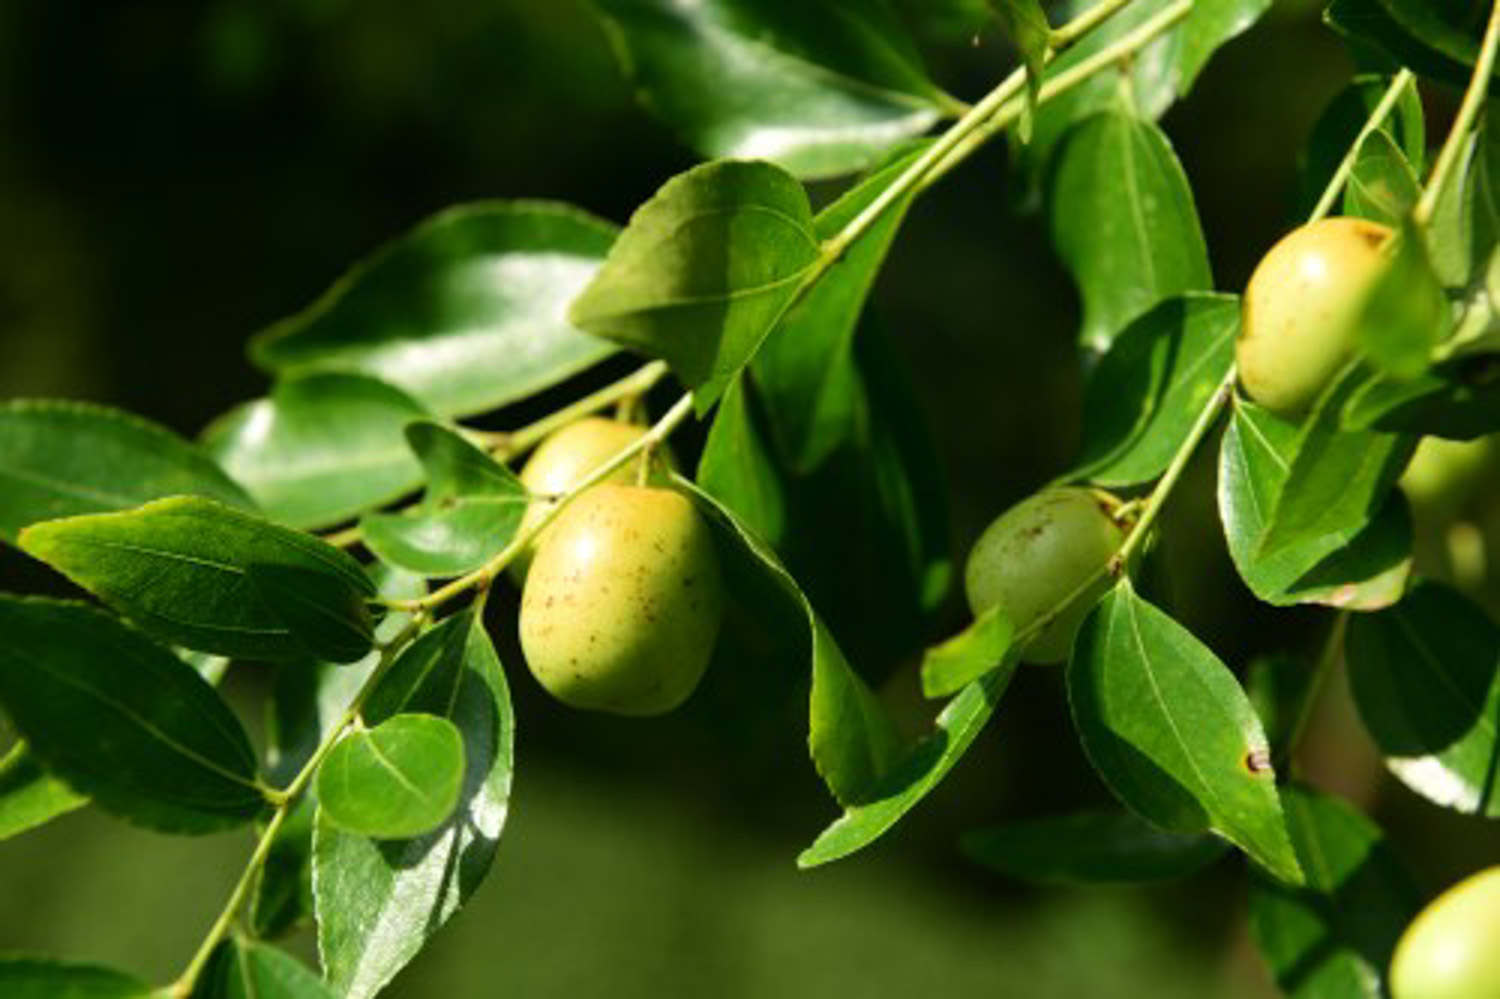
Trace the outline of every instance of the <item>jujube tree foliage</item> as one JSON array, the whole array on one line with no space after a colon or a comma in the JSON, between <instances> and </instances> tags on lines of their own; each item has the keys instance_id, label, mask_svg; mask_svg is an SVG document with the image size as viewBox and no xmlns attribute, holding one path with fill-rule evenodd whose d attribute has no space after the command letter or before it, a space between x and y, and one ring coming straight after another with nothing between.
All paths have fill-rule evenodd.
<instances>
[{"instance_id":1,"label":"jujube tree foliage","mask_svg":"<svg viewBox=\"0 0 1500 999\"><path fill-rule=\"evenodd\" d=\"M1438 808L1500 818L1500 637L1462 552L1420 578L1412 551L1443 532L1432 467L1413 466L1411 505L1397 484L1412 459L1500 431L1499 144L1487 103L1500 36L1500 6L1420 0L1333 0L1324 17L1364 62L1309 136L1308 177L1321 195L1240 295L1216 288L1189 181L1157 120L1270 0L938 0L922 4L869 0L596 0L597 11L643 101L705 159L664 184L621 228L563 204L503 200L458 206L427 220L354 267L313 304L252 338L248 353L273 384L187 441L140 417L75 401L15 400L0 404L0 538L55 569L83 591L69 600L0 595L0 706L23 738L0 764L0 835L12 836L89 802L140 826L179 836L245 826L253 843L242 876L175 982L150 987L121 972L45 958L0 958L0 993L11 995L372 997L482 884L506 821L516 724L507 690L523 663L500 662L483 618L492 587L522 586L519 630L528 668L563 703L645 717L680 705L708 670L752 670L769 655L807 675L809 754L839 813L795 860L809 868L851 856L884 835L963 759L1023 661L1062 661L1074 734L1119 808L968 831L962 845L975 862L1022 879L1081 882L1175 879L1243 854L1252 929L1269 969L1289 995L1381 996L1395 945L1421 904L1393 844L1354 806L1300 779L1295 755L1325 675L1345 660L1360 716L1394 776ZM1083 303L1078 356L1088 373L1078 460L997 521L968 557L954 559L922 419L865 301L907 213L978 148L1002 137ZM1316 661L1262 660L1239 672L1179 622L1148 570L1165 508L1195 454L1217 454L1217 506L1233 566L1259 601L1326 608L1328 643ZM788 569L821 545L880 577L892 611L871 624L918 636L932 731L906 742L841 633ZM930 80L905 19L920 14L968 31L1005 30L1021 65L972 104ZM1488 922L1424 916L1401 949L1390 984L1398 998L1437 995L1433 934L1478 934L1475 987L1495 989L1493 874L1473 884ZM552 389L622 352L643 358L638 369L512 430L479 430L474 419ZM263 758L215 687L228 670L276 670ZM931 634L930 613L964 582L975 619L957 635ZM309 918L317 922L321 976L277 948L276 940ZM1422 90L1456 107L1429 135ZM816 207L806 183L833 179L840 193ZM707 432L701 448L673 435L696 420Z\"/></svg>"}]
</instances>

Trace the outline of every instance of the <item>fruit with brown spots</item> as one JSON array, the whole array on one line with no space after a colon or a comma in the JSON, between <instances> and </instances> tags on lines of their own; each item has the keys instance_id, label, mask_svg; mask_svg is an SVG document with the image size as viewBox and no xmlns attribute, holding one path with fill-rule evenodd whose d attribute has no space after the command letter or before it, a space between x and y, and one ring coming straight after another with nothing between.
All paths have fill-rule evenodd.
<instances>
[{"instance_id":1,"label":"fruit with brown spots","mask_svg":"<svg viewBox=\"0 0 1500 999\"><path fill-rule=\"evenodd\" d=\"M1103 571L1123 541L1123 532L1108 512L1116 505L1112 498L1085 488L1064 487L1045 490L1008 509L989 525L972 548L966 567L965 582L969 604L976 617L999 605L1017 634L1046 618L1039 631L1021 646L1021 659L1037 663L1057 663L1067 658L1080 623L1113 580Z\"/></svg>"},{"instance_id":2,"label":"fruit with brown spots","mask_svg":"<svg viewBox=\"0 0 1500 999\"><path fill-rule=\"evenodd\" d=\"M1305 412L1354 354L1358 332L1358 316L1373 282L1384 266L1383 248L1392 233L1388 227L1363 219L1339 216L1311 223L1289 233L1267 253L1251 276L1243 301L1242 325L1235 349L1240 379L1250 399L1280 415L1294 416Z\"/></svg>"},{"instance_id":3,"label":"fruit with brown spots","mask_svg":"<svg viewBox=\"0 0 1500 999\"><path fill-rule=\"evenodd\" d=\"M555 431L538 446L520 472L520 480L533 495L540 497L558 496L571 490L624 448L636 442L646 431L646 427L600 417L587 417ZM511 561L507 571L517 583L523 582L541 539L550 528ZM606 481L624 483L633 482L639 473L639 461L630 461L609 476ZM549 504L546 500L536 500L528 508L520 530L527 530L542 515Z\"/></svg>"},{"instance_id":4,"label":"fruit with brown spots","mask_svg":"<svg viewBox=\"0 0 1500 999\"><path fill-rule=\"evenodd\" d=\"M570 706L629 715L653 715L669 711L688 699L706 670L723 617L724 589L711 529L686 496L668 489L609 484L587 489L560 513L539 545L524 589L520 614L520 640L529 668L544 688Z\"/></svg>"}]
</instances>

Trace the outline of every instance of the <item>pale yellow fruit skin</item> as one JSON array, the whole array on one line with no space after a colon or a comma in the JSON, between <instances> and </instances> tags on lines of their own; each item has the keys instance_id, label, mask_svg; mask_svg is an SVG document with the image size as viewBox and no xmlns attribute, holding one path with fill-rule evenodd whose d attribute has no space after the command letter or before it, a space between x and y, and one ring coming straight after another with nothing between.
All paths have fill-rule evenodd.
<instances>
[{"instance_id":1,"label":"pale yellow fruit skin","mask_svg":"<svg viewBox=\"0 0 1500 999\"><path fill-rule=\"evenodd\" d=\"M1002 608L1017 633L1050 612L1115 555L1125 535L1105 510L1105 500L1089 489L1066 487L1046 490L1017 503L992 522L972 548L966 565L965 582L969 604L976 617L998 605ZM1067 658L1080 623L1111 582L1107 572L1090 589L1067 603L1044 629L1021 648L1021 659L1036 663L1057 663Z\"/></svg>"},{"instance_id":2,"label":"pale yellow fruit skin","mask_svg":"<svg viewBox=\"0 0 1500 999\"><path fill-rule=\"evenodd\" d=\"M522 648L531 671L546 690L573 707L631 715L655 715L674 709L689 697L707 669L723 616L724 588L711 528L684 495L669 489L604 484L585 491L559 514L536 553L523 593L519 624Z\"/></svg>"},{"instance_id":3,"label":"pale yellow fruit skin","mask_svg":"<svg viewBox=\"0 0 1500 999\"><path fill-rule=\"evenodd\" d=\"M539 496L557 496L568 492L595 470L644 435L647 428L601 417L587 417L560 429L549 436L538 446L522 469L519 477L530 493ZM540 541L546 536L550 526L510 562L506 572L519 584L523 582ZM628 483L634 481L638 473L639 463L632 460L606 478L605 482ZM526 531L542 516L549 505L546 501L536 501L529 505L520 529Z\"/></svg>"},{"instance_id":4,"label":"pale yellow fruit skin","mask_svg":"<svg viewBox=\"0 0 1500 999\"><path fill-rule=\"evenodd\" d=\"M1415 510L1435 518L1451 516L1476 493L1494 464L1494 438L1484 437L1468 441L1450 440L1430 436L1422 438L1400 480L1400 485Z\"/></svg>"},{"instance_id":5,"label":"pale yellow fruit skin","mask_svg":"<svg viewBox=\"0 0 1500 999\"><path fill-rule=\"evenodd\" d=\"M1434 900L1408 925L1393 954L1389 979L1393 999L1500 999L1500 867L1488 868L1459 883Z\"/></svg>"},{"instance_id":6,"label":"pale yellow fruit skin","mask_svg":"<svg viewBox=\"0 0 1500 999\"><path fill-rule=\"evenodd\" d=\"M1341 368L1353 357L1357 335L1356 315L1383 263L1382 247L1391 234L1390 228L1364 219L1337 217L1313 222L1289 233L1266 254L1252 275L1243 298L1242 324L1236 348L1239 376L1249 398L1279 415L1293 416L1306 412Z\"/></svg>"}]
</instances>

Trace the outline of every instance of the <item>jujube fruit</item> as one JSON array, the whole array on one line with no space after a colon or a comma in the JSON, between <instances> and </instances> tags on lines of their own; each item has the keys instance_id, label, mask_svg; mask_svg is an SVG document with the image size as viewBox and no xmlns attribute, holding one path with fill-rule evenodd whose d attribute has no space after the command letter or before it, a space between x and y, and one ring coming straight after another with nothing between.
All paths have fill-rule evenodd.
<instances>
[{"instance_id":1,"label":"jujube fruit","mask_svg":"<svg viewBox=\"0 0 1500 999\"><path fill-rule=\"evenodd\" d=\"M687 498L674 490L612 484L589 488L560 513L538 547L523 593L519 624L522 649L531 671L544 688L570 706L629 715L652 715L669 711L687 699L703 676L711 656L723 614L724 590L712 530Z\"/></svg>"},{"instance_id":2,"label":"jujube fruit","mask_svg":"<svg viewBox=\"0 0 1500 999\"><path fill-rule=\"evenodd\" d=\"M965 577L968 602L976 617L999 605L1017 633L1050 615L1051 619L1020 648L1021 659L1041 663L1059 662L1066 658L1079 625L1112 580L1101 571L1118 550L1125 534L1108 513L1109 499L1091 490L1074 487L1051 488L1026 499L1001 514L982 534L969 554ZM1098 580L1081 592L1075 592L1098 573Z\"/></svg>"},{"instance_id":3,"label":"jujube fruit","mask_svg":"<svg viewBox=\"0 0 1500 999\"><path fill-rule=\"evenodd\" d=\"M1272 247L1255 269L1245 291L1236 355L1240 380L1251 399L1279 415L1292 416L1305 412L1354 354L1358 333L1358 319L1372 285L1384 266L1383 248L1392 233L1388 227L1361 218L1339 217L1316 221L1291 232Z\"/></svg>"},{"instance_id":4,"label":"jujube fruit","mask_svg":"<svg viewBox=\"0 0 1500 999\"><path fill-rule=\"evenodd\" d=\"M594 471L645 434L647 427L600 417L586 417L559 429L542 441L522 468L519 478L531 494L542 497L561 495L574 488ZM545 528L540 536L515 557L508 566L508 573L519 583L523 581L541 538L548 532ZM606 482L629 483L638 476L639 461L630 461L609 476ZM522 531L529 530L550 504L539 499L529 505L521 526Z\"/></svg>"},{"instance_id":5,"label":"jujube fruit","mask_svg":"<svg viewBox=\"0 0 1500 999\"><path fill-rule=\"evenodd\" d=\"M1392 958L1389 983L1393 999L1500 999L1500 866L1477 873L1449 889L1423 909L1402 934Z\"/></svg>"}]
</instances>

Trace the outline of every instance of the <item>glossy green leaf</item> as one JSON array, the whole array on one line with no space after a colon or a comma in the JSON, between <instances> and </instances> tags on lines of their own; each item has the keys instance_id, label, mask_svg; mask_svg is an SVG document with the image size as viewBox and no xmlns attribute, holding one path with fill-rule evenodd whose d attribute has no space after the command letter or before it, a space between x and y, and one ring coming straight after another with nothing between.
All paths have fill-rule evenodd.
<instances>
[{"instance_id":1,"label":"glossy green leaf","mask_svg":"<svg viewBox=\"0 0 1500 999\"><path fill-rule=\"evenodd\" d=\"M607 257L603 267L572 305L570 319L584 330L668 362L679 379L693 389L699 414L708 410L786 311L821 252L808 199L800 184L784 170L763 162L716 161L694 168L670 180L636 212Z\"/></svg>"},{"instance_id":2,"label":"glossy green leaf","mask_svg":"<svg viewBox=\"0 0 1500 999\"><path fill-rule=\"evenodd\" d=\"M572 327L565 318L568 304L592 277L616 236L615 226L569 206L531 201L494 202L453 207L429 218L349 271L309 308L265 330L252 341L250 355L260 365L279 374L312 370L362 373L401 388L436 414L466 415L496 408L555 384L608 356L615 348Z\"/></svg>"},{"instance_id":3,"label":"glossy green leaf","mask_svg":"<svg viewBox=\"0 0 1500 999\"><path fill-rule=\"evenodd\" d=\"M689 4L658 0L595 0L621 61L644 102L704 157L751 157L771 160L801 176L827 176L865 168L896 143L925 132L953 103L925 77L917 51L883 0L828 0L812 5L789 0L710 0Z\"/></svg>"},{"instance_id":4,"label":"glossy green leaf","mask_svg":"<svg viewBox=\"0 0 1500 999\"><path fill-rule=\"evenodd\" d=\"M1020 139L1024 142L1030 138L1040 88L1050 49L1051 28L1039 0L997 0L993 7L1005 29L1006 34L1019 53L1026 71L1026 102L1024 114L1018 125Z\"/></svg>"},{"instance_id":5,"label":"glossy green leaf","mask_svg":"<svg viewBox=\"0 0 1500 999\"><path fill-rule=\"evenodd\" d=\"M1279 987L1292 999L1382 999L1386 994L1382 981L1397 939L1417 907L1419 898L1394 853L1372 822L1341 799L1296 784L1281 791L1287 823L1307 884L1295 889L1253 871L1250 892L1250 929Z\"/></svg>"},{"instance_id":6,"label":"glossy green leaf","mask_svg":"<svg viewBox=\"0 0 1500 999\"><path fill-rule=\"evenodd\" d=\"M1085 390L1083 450L1071 477L1108 486L1134 485L1155 479L1166 469L1233 363L1240 318L1239 299L1234 296L1194 293L1164 300L1130 323L1114 340L1093 369Z\"/></svg>"},{"instance_id":7,"label":"glossy green leaf","mask_svg":"<svg viewBox=\"0 0 1500 999\"><path fill-rule=\"evenodd\" d=\"M1144 882L1182 877L1202 869L1224 855L1227 845L1212 835L1178 833L1159 828L1128 812L1099 811L1018 821L965 833L961 843L964 854L983 866L1007 876L1027 882L1077 884Z\"/></svg>"},{"instance_id":8,"label":"glossy green leaf","mask_svg":"<svg viewBox=\"0 0 1500 999\"><path fill-rule=\"evenodd\" d=\"M0 538L13 543L20 529L34 522L74 515L128 509L154 499L185 494L205 496L247 509L255 509L252 501L215 463L195 446L162 427L122 411L84 403L55 400L13 400L0 404Z\"/></svg>"},{"instance_id":9,"label":"glossy green leaf","mask_svg":"<svg viewBox=\"0 0 1500 999\"><path fill-rule=\"evenodd\" d=\"M48 775L36 758L23 743L16 743L0 760L0 841L39 826L88 803L88 798L75 792L61 781Z\"/></svg>"},{"instance_id":10,"label":"glossy green leaf","mask_svg":"<svg viewBox=\"0 0 1500 999\"><path fill-rule=\"evenodd\" d=\"M1349 395L1341 415L1343 427L1352 431L1380 430L1395 433L1422 434L1467 441L1500 430L1500 366L1494 356L1480 355L1440 364L1414 379L1375 377Z\"/></svg>"},{"instance_id":11,"label":"glossy green leaf","mask_svg":"<svg viewBox=\"0 0 1500 999\"><path fill-rule=\"evenodd\" d=\"M373 728L352 730L341 739L318 770L317 791L323 817L347 831L378 839L408 839L430 832L447 821L458 801L464 773L463 740L457 728L445 718L416 713L395 715Z\"/></svg>"},{"instance_id":12,"label":"glossy green leaf","mask_svg":"<svg viewBox=\"0 0 1500 999\"><path fill-rule=\"evenodd\" d=\"M1164 299L1187 292L1211 290L1213 284L1206 249L1188 181L1165 135L1154 124L1113 108L1079 121L1060 143L1046 193L1052 242L1079 289L1083 302L1082 343L1101 351L1135 318Z\"/></svg>"},{"instance_id":13,"label":"glossy green leaf","mask_svg":"<svg viewBox=\"0 0 1500 999\"><path fill-rule=\"evenodd\" d=\"M729 564L726 574L731 581L731 596L739 600L744 595L733 588L735 574L751 572L774 583L775 604L753 609L784 635L805 628L812 675L810 702L809 744L814 764L835 798L842 802L859 799L889 767L898 749L898 734L876 697L850 665L807 598L772 550L742 524L726 506L694 484L679 478L676 485L692 499L717 532L722 559Z\"/></svg>"},{"instance_id":14,"label":"glossy green leaf","mask_svg":"<svg viewBox=\"0 0 1500 999\"><path fill-rule=\"evenodd\" d=\"M334 999L335 994L316 974L289 955L271 946L231 937L215 948L189 999Z\"/></svg>"},{"instance_id":15,"label":"glossy green leaf","mask_svg":"<svg viewBox=\"0 0 1500 999\"><path fill-rule=\"evenodd\" d=\"M480 567L509 543L521 524L529 500L526 488L513 473L453 431L434 423L420 422L406 427L407 441L424 466L428 486L421 503L400 513L368 513L361 521L362 542L386 563L428 576L460 575Z\"/></svg>"},{"instance_id":16,"label":"glossy green leaf","mask_svg":"<svg viewBox=\"0 0 1500 999\"><path fill-rule=\"evenodd\" d=\"M961 632L926 651L921 664L922 689L925 696L932 698L950 696L1001 665L1011 647L1014 627L998 606L989 610Z\"/></svg>"},{"instance_id":17,"label":"glossy green leaf","mask_svg":"<svg viewBox=\"0 0 1500 999\"><path fill-rule=\"evenodd\" d=\"M1361 307L1357 320L1360 346L1373 364L1399 378L1412 378L1422 373L1427 366L1433 348L1448 335L1451 313L1445 292L1428 259L1425 240L1420 229L1408 218L1403 219L1398 235L1385 247L1385 265Z\"/></svg>"},{"instance_id":18,"label":"glossy green leaf","mask_svg":"<svg viewBox=\"0 0 1500 999\"><path fill-rule=\"evenodd\" d=\"M1500 136L1491 113L1481 114L1479 127L1466 139L1450 179L1441 191L1426 234L1430 260L1441 283L1446 287L1466 287L1483 273L1500 239Z\"/></svg>"},{"instance_id":19,"label":"glossy green leaf","mask_svg":"<svg viewBox=\"0 0 1500 999\"><path fill-rule=\"evenodd\" d=\"M1368 119L1388 90L1391 79L1375 74L1362 74L1354 78L1327 106L1314 126L1301 163L1302 197L1298 215L1309 214L1338 169L1348 151L1355 143ZM1392 112L1378 127L1378 131L1392 141L1410 166L1417 171L1425 169L1426 149L1425 121L1420 96L1414 81L1403 87Z\"/></svg>"},{"instance_id":20,"label":"glossy green leaf","mask_svg":"<svg viewBox=\"0 0 1500 999\"><path fill-rule=\"evenodd\" d=\"M845 812L796 858L799 867L809 868L840 859L868 846L891 828L954 768L993 714L1014 673L1017 661L1008 658L998 667L968 685L943 708L936 720L934 731L906 751L858 802L846 805Z\"/></svg>"},{"instance_id":21,"label":"glossy green leaf","mask_svg":"<svg viewBox=\"0 0 1500 999\"><path fill-rule=\"evenodd\" d=\"M1349 176L1344 198L1344 214L1369 219L1397 229L1420 197L1421 183L1404 154L1386 132L1377 130L1370 133L1360 145Z\"/></svg>"},{"instance_id":22,"label":"glossy green leaf","mask_svg":"<svg viewBox=\"0 0 1500 999\"><path fill-rule=\"evenodd\" d=\"M804 474L822 462L851 434L859 389L853 354L854 337L866 298L910 203L910 195L895 202L787 312L761 345L752 362L752 374L766 401L766 411L774 437L794 470ZM886 164L820 212L813 221L817 239L831 239L873 202L927 148L925 143Z\"/></svg>"},{"instance_id":23,"label":"glossy green leaf","mask_svg":"<svg viewBox=\"0 0 1500 999\"><path fill-rule=\"evenodd\" d=\"M169 832L202 833L241 824L253 818L266 804L256 780L256 759L240 723L211 687L179 658L104 613L81 604L0 595L0 703L45 768L106 809L136 823Z\"/></svg>"},{"instance_id":24,"label":"glossy green leaf","mask_svg":"<svg viewBox=\"0 0 1500 999\"><path fill-rule=\"evenodd\" d=\"M1269 554L1261 551L1270 518L1296 454L1299 427L1246 400L1237 399L1220 447L1217 487L1219 513L1231 557L1243 581L1260 600L1277 605L1313 603L1367 610L1389 605L1400 599L1412 570L1412 523L1404 498L1391 494L1377 515L1367 521L1356 519L1323 532L1311 531L1292 543ZM1345 455L1356 456L1371 444L1366 437L1355 435L1342 440L1330 460L1339 460Z\"/></svg>"},{"instance_id":25,"label":"glossy green leaf","mask_svg":"<svg viewBox=\"0 0 1500 999\"><path fill-rule=\"evenodd\" d=\"M425 713L448 719L462 735L465 775L456 811L441 829L407 840L377 840L347 832L320 816L315 829L313 886L317 912L319 947L327 983L345 999L366 999L381 990L478 888L491 867L508 808L513 762L514 719L505 678L491 642L471 610L443 620L402 653L370 695L363 712L367 724L377 725L401 713Z\"/></svg>"},{"instance_id":26,"label":"glossy green leaf","mask_svg":"<svg viewBox=\"0 0 1500 999\"><path fill-rule=\"evenodd\" d=\"M1214 654L1168 615L1136 595L1127 577L1117 584L1086 620L1078 634L1066 675L1072 714L1084 748L1091 762L1117 797L1140 816L1168 830L1187 833L1213 830L1239 847L1281 880L1300 884L1302 876L1283 819L1265 735L1246 696L1233 675Z\"/></svg>"},{"instance_id":27,"label":"glossy green leaf","mask_svg":"<svg viewBox=\"0 0 1500 999\"><path fill-rule=\"evenodd\" d=\"M785 489L774 457L765 438L764 422L753 387L743 374L731 383L717 410L702 453L696 476L698 485L731 511L752 532L773 546L779 544L785 532L787 517Z\"/></svg>"},{"instance_id":28,"label":"glossy green leaf","mask_svg":"<svg viewBox=\"0 0 1500 999\"><path fill-rule=\"evenodd\" d=\"M893 5L902 18L922 40L948 44L969 43L995 19L995 10L988 0L894 0Z\"/></svg>"},{"instance_id":29,"label":"glossy green leaf","mask_svg":"<svg viewBox=\"0 0 1500 999\"><path fill-rule=\"evenodd\" d=\"M150 987L122 973L101 966L14 955L0 955L0 994L9 999L151 999L153 991Z\"/></svg>"},{"instance_id":30,"label":"glossy green leaf","mask_svg":"<svg viewBox=\"0 0 1500 999\"><path fill-rule=\"evenodd\" d=\"M1472 67L1477 61L1489 5L1483 0L1448 0L1442 3L1433 3L1428 0L1375 0L1397 25L1418 42L1461 65Z\"/></svg>"},{"instance_id":31,"label":"glossy green leaf","mask_svg":"<svg viewBox=\"0 0 1500 999\"><path fill-rule=\"evenodd\" d=\"M271 396L243 404L217 420L204 433L204 445L249 492L272 518L295 527L311 529L329 526L397 498L422 482L422 469L407 445L402 431L409 422L430 417L422 405L395 387L360 375L322 373L289 377L274 385Z\"/></svg>"},{"instance_id":32,"label":"glossy green leaf","mask_svg":"<svg viewBox=\"0 0 1500 999\"><path fill-rule=\"evenodd\" d=\"M1346 431L1340 426L1342 407L1364 378L1359 371L1346 372L1324 395L1298 431L1284 481L1277 493L1255 554L1257 558L1267 558L1295 545L1309 544L1313 539L1338 534L1351 538L1366 527L1387 503L1390 493L1416 442L1410 438L1394 434Z\"/></svg>"},{"instance_id":33,"label":"glossy green leaf","mask_svg":"<svg viewBox=\"0 0 1500 999\"><path fill-rule=\"evenodd\" d=\"M1482 609L1451 588L1435 583L1423 583L1398 604L1376 614L1358 616L1350 622L1345 646L1351 686L1361 717L1393 773L1417 793L1447 808L1500 818L1500 684L1500 632Z\"/></svg>"},{"instance_id":34,"label":"glossy green leaf","mask_svg":"<svg viewBox=\"0 0 1500 999\"><path fill-rule=\"evenodd\" d=\"M21 547L112 605L156 637L198 650L251 659L291 659L334 644L354 659L369 649L371 625L363 600L375 591L357 561L319 540L206 499L183 497L155 501L132 511L75 517L31 526L21 533ZM265 602L263 588L271 577L284 584L294 580L298 589L273 606ZM283 614L294 603L298 607L294 617Z\"/></svg>"}]
</instances>

